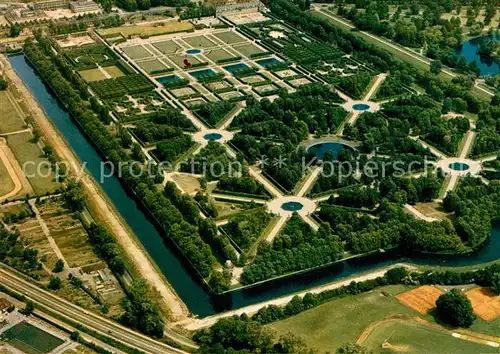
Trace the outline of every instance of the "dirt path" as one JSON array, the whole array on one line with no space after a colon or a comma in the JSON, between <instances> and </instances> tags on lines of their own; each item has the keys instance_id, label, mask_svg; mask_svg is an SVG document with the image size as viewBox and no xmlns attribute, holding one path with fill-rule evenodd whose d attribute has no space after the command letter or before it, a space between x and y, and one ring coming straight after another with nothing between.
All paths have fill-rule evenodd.
<instances>
[{"instance_id":1,"label":"dirt path","mask_svg":"<svg viewBox=\"0 0 500 354\"><path fill-rule=\"evenodd\" d=\"M5 69L5 73L20 93L30 110L30 114L47 140L62 161L66 161L74 174L78 176L84 187L87 195L90 207L94 212L99 221L106 225L113 234L120 245L125 251L139 273L152 286L157 290L165 308L167 308L173 320L180 320L186 318L189 314L188 309L155 266L147 254L116 211L108 201L100 187L94 179L85 172L82 177L80 162L63 138L53 126L43 111L22 81L13 70L6 58L2 55L0 59Z\"/></svg>"}]
</instances>

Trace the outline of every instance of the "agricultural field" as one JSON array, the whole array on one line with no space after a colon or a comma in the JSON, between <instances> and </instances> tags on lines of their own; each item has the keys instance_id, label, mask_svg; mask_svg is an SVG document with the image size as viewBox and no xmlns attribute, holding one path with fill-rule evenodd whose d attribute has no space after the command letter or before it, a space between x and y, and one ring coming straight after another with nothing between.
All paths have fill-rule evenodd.
<instances>
[{"instance_id":1,"label":"agricultural field","mask_svg":"<svg viewBox=\"0 0 500 354\"><path fill-rule=\"evenodd\" d=\"M112 28L100 29L98 30L99 34L103 36L107 36L115 34L120 34L126 38L130 38L135 36L139 36L143 38L160 35L172 33L185 32L191 30L193 27L191 23L187 22L170 21L166 21L161 23L161 25L155 26L145 25L123 26Z\"/></svg>"},{"instance_id":2,"label":"agricultural field","mask_svg":"<svg viewBox=\"0 0 500 354\"><path fill-rule=\"evenodd\" d=\"M44 331L33 325L26 322L22 322L3 332L0 338L8 343L13 347L27 354L32 354L49 353L64 343L64 340L58 338Z\"/></svg>"},{"instance_id":3,"label":"agricultural field","mask_svg":"<svg viewBox=\"0 0 500 354\"><path fill-rule=\"evenodd\" d=\"M23 115L19 107L12 96L9 90L0 91L0 115L1 119L0 130L0 134L9 133L25 129L25 124L23 119Z\"/></svg>"},{"instance_id":4,"label":"agricultural field","mask_svg":"<svg viewBox=\"0 0 500 354\"><path fill-rule=\"evenodd\" d=\"M81 222L76 215L72 213L64 205L63 200L54 200L50 199L44 201L37 206L51 234L64 257L70 267L81 267L85 265L98 262L100 260L95 253L93 247L89 242L88 235Z\"/></svg>"},{"instance_id":5,"label":"agricultural field","mask_svg":"<svg viewBox=\"0 0 500 354\"><path fill-rule=\"evenodd\" d=\"M59 183L55 182L55 174L51 169L49 161L45 158L39 145L33 141L33 137L30 132L26 132L7 136L7 143L13 152L21 167L23 167L27 177L34 190L37 195L44 195L53 192L59 187Z\"/></svg>"}]
</instances>

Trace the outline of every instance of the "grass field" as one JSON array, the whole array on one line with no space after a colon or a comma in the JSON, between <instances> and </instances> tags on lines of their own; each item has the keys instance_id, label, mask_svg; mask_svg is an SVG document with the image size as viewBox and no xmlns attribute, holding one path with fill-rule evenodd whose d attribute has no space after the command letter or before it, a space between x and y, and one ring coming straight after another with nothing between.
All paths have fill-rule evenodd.
<instances>
[{"instance_id":1,"label":"grass field","mask_svg":"<svg viewBox=\"0 0 500 354\"><path fill-rule=\"evenodd\" d=\"M104 80L108 78L102 73L100 69L96 68L92 69L83 70L79 71L79 73L86 82L90 82Z\"/></svg>"},{"instance_id":2,"label":"grass field","mask_svg":"<svg viewBox=\"0 0 500 354\"><path fill-rule=\"evenodd\" d=\"M216 44L204 36L195 36L191 37L186 37L182 39L189 45L195 48L207 48L214 47Z\"/></svg>"},{"instance_id":3,"label":"grass field","mask_svg":"<svg viewBox=\"0 0 500 354\"><path fill-rule=\"evenodd\" d=\"M93 350L82 345L78 345L77 347L73 349L69 349L63 352L63 354L97 354L97 352L93 351Z\"/></svg>"},{"instance_id":4,"label":"grass field","mask_svg":"<svg viewBox=\"0 0 500 354\"><path fill-rule=\"evenodd\" d=\"M265 52L256 46L250 43L247 44L234 46L233 47L233 48L243 55L249 57L250 55L263 53Z\"/></svg>"},{"instance_id":5,"label":"grass field","mask_svg":"<svg viewBox=\"0 0 500 354\"><path fill-rule=\"evenodd\" d=\"M180 68L183 69L184 67L184 59L186 59L192 64L196 64L201 62L196 56L190 55L173 55L168 57L168 59L169 59Z\"/></svg>"},{"instance_id":6,"label":"grass field","mask_svg":"<svg viewBox=\"0 0 500 354\"><path fill-rule=\"evenodd\" d=\"M151 74L151 73L158 72L156 73L163 72L164 72L169 68L157 59L152 59L150 60L142 61L137 63L142 69Z\"/></svg>"},{"instance_id":7,"label":"grass field","mask_svg":"<svg viewBox=\"0 0 500 354\"><path fill-rule=\"evenodd\" d=\"M13 190L15 186L14 183L10 177L9 173L2 160L0 158L0 198Z\"/></svg>"},{"instance_id":8,"label":"grass field","mask_svg":"<svg viewBox=\"0 0 500 354\"><path fill-rule=\"evenodd\" d=\"M133 46L123 47L121 48L130 58L134 60L146 58L152 56L144 47L140 45L135 45L137 46Z\"/></svg>"},{"instance_id":9,"label":"grass field","mask_svg":"<svg viewBox=\"0 0 500 354\"><path fill-rule=\"evenodd\" d=\"M494 348L487 345L476 343L453 337L449 332L432 327L413 321L392 320L378 325L363 343L364 346L377 352L385 353L402 352L425 353L498 353L498 348Z\"/></svg>"},{"instance_id":10,"label":"grass field","mask_svg":"<svg viewBox=\"0 0 500 354\"><path fill-rule=\"evenodd\" d=\"M3 333L2 338L8 342L12 346L28 354L33 354L48 353L64 343L64 341L26 322L21 322Z\"/></svg>"},{"instance_id":11,"label":"grass field","mask_svg":"<svg viewBox=\"0 0 500 354\"><path fill-rule=\"evenodd\" d=\"M106 72L114 78L121 77L125 75L120 68L114 65L112 66L108 66L103 68Z\"/></svg>"},{"instance_id":12,"label":"grass field","mask_svg":"<svg viewBox=\"0 0 500 354\"><path fill-rule=\"evenodd\" d=\"M223 49L214 49L216 50L212 50L207 54L204 55L215 62L218 60L233 58L235 58L235 56L227 51Z\"/></svg>"},{"instance_id":13,"label":"grass field","mask_svg":"<svg viewBox=\"0 0 500 354\"><path fill-rule=\"evenodd\" d=\"M55 175L51 169L47 159L42 156L42 152L38 144L31 142L32 137L30 133L26 132L7 136L7 142L27 177L34 190L37 195L44 195L48 192L54 192L60 185L54 181Z\"/></svg>"},{"instance_id":14,"label":"grass field","mask_svg":"<svg viewBox=\"0 0 500 354\"><path fill-rule=\"evenodd\" d=\"M269 325L281 335L289 332L303 338L308 346L317 350L333 352L345 342L355 342L369 324L375 321L384 319L392 315L400 315L415 316L419 314L401 303L392 296L409 289L402 286L386 286L365 294L333 300L292 317Z\"/></svg>"},{"instance_id":15,"label":"grass field","mask_svg":"<svg viewBox=\"0 0 500 354\"><path fill-rule=\"evenodd\" d=\"M223 32L213 33L212 35L216 37L222 41L227 44L232 44L244 42L247 40L233 31L225 31Z\"/></svg>"},{"instance_id":16,"label":"grass field","mask_svg":"<svg viewBox=\"0 0 500 354\"><path fill-rule=\"evenodd\" d=\"M162 53L165 54L170 54L174 53L181 48L181 47L172 40L165 40L167 41L163 41L152 43L151 44Z\"/></svg>"},{"instance_id":17,"label":"grass field","mask_svg":"<svg viewBox=\"0 0 500 354\"><path fill-rule=\"evenodd\" d=\"M0 115L1 119L0 130L0 134L12 132L21 130L25 128L24 123L19 108L8 90L3 90L5 91L0 91Z\"/></svg>"},{"instance_id":18,"label":"grass field","mask_svg":"<svg viewBox=\"0 0 500 354\"><path fill-rule=\"evenodd\" d=\"M181 32L191 30L193 27L191 23L187 22L167 21L169 22L163 22L163 26L146 26L148 25L123 26L98 30L99 34L103 36L108 36L114 34L120 34L126 38L136 36L147 37L171 33Z\"/></svg>"}]
</instances>

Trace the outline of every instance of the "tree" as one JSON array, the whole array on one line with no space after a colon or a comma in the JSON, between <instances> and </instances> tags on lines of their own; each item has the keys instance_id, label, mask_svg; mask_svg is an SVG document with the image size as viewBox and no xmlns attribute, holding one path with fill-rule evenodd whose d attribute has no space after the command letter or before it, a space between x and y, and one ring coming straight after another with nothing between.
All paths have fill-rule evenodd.
<instances>
[{"instance_id":1,"label":"tree","mask_svg":"<svg viewBox=\"0 0 500 354\"><path fill-rule=\"evenodd\" d=\"M3 77L0 76L0 91L6 90L8 86L8 84L7 80Z\"/></svg>"},{"instance_id":2,"label":"tree","mask_svg":"<svg viewBox=\"0 0 500 354\"><path fill-rule=\"evenodd\" d=\"M437 75L441 72L442 68L442 63L438 60L432 60L430 64L430 70L433 74Z\"/></svg>"},{"instance_id":3,"label":"tree","mask_svg":"<svg viewBox=\"0 0 500 354\"><path fill-rule=\"evenodd\" d=\"M21 31L21 27L19 23L13 23L15 24L11 25L9 36L10 37L15 37L19 36Z\"/></svg>"},{"instance_id":4,"label":"tree","mask_svg":"<svg viewBox=\"0 0 500 354\"><path fill-rule=\"evenodd\" d=\"M57 290L61 288L61 283L62 283L60 278L58 277L51 277L48 286L48 288L52 290Z\"/></svg>"},{"instance_id":5,"label":"tree","mask_svg":"<svg viewBox=\"0 0 500 354\"><path fill-rule=\"evenodd\" d=\"M476 318L473 312L473 308L469 299L457 289L453 289L447 293L440 296L436 302L438 317L444 322L457 327L470 327Z\"/></svg>"},{"instance_id":6,"label":"tree","mask_svg":"<svg viewBox=\"0 0 500 354\"><path fill-rule=\"evenodd\" d=\"M70 336L71 340L76 341L76 342L80 341L80 333L77 331L73 331L75 332L72 332Z\"/></svg>"},{"instance_id":7,"label":"tree","mask_svg":"<svg viewBox=\"0 0 500 354\"><path fill-rule=\"evenodd\" d=\"M496 294L500 294L500 273L495 273L493 276L492 286L491 287L494 293L495 292Z\"/></svg>"},{"instance_id":8,"label":"tree","mask_svg":"<svg viewBox=\"0 0 500 354\"><path fill-rule=\"evenodd\" d=\"M23 311L23 312L26 316L30 316L34 311L35 310L35 306L33 302L30 300L28 301L27 301L26 305Z\"/></svg>"},{"instance_id":9,"label":"tree","mask_svg":"<svg viewBox=\"0 0 500 354\"><path fill-rule=\"evenodd\" d=\"M373 353L373 352L355 343L346 343L336 350L336 354L369 354Z\"/></svg>"},{"instance_id":10,"label":"tree","mask_svg":"<svg viewBox=\"0 0 500 354\"><path fill-rule=\"evenodd\" d=\"M53 272L58 273L62 272L64 269L64 261L62 259L58 259L54 267Z\"/></svg>"}]
</instances>

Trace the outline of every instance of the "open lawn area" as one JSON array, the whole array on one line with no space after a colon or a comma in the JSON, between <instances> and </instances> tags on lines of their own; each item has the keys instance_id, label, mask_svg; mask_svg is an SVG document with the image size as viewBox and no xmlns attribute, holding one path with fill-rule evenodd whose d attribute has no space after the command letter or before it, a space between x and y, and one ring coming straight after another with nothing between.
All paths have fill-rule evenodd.
<instances>
[{"instance_id":1,"label":"open lawn area","mask_svg":"<svg viewBox=\"0 0 500 354\"><path fill-rule=\"evenodd\" d=\"M152 56L143 46L139 45L135 46L131 46L121 48L130 58L134 60L146 58Z\"/></svg>"},{"instance_id":2,"label":"open lawn area","mask_svg":"<svg viewBox=\"0 0 500 354\"><path fill-rule=\"evenodd\" d=\"M138 65L149 74L162 73L166 72L169 68L157 59L150 59L152 60L140 61L142 62L137 62L137 66Z\"/></svg>"},{"instance_id":3,"label":"open lawn area","mask_svg":"<svg viewBox=\"0 0 500 354\"><path fill-rule=\"evenodd\" d=\"M214 33L212 35L216 37L222 41L227 44L232 44L244 42L246 41L246 39L240 35L233 31L226 31L222 32Z\"/></svg>"},{"instance_id":4,"label":"open lawn area","mask_svg":"<svg viewBox=\"0 0 500 354\"><path fill-rule=\"evenodd\" d=\"M180 68L183 69L185 68L184 64L184 60L186 59L192 64L196 64L201 62L196 56L190 55L173 55L168 57L168 59L169 59Z\"/></svg>"},{"instance_id":5,"label":"open lawn area","mask_svg":"<svg viewBox=\"0 0 500 354\"><path fill-rule=\"evenodd\" d=\"M181 48L179 45L172 40L167 40L165 41L155 42L150 44L152 45L162 53L165 54L170 54L174 53Z\"/></svg>"},{"instance_id":6,"label":"open lawn area","mask_svg":"<svg viewBox=\"0 0 500 354\"><path fill-rule=\"evenodd\" d=\"M106 75L98 68L83 70L79 71L79 73L86 82L100 81L103 80L107 79Z\"/></svg>"},{"instance_id":7,"label":"open lawn area","mask_svg":"<svg viewBox=\"0 0 500 354\"><path fill-rule=\"evenodd\" d=\"M208 48L216 46L216 43L213 42L206 37L204 36L195 36L191 37L186 37L182 39L189 45L194 48Z\"/></svg>"},{"instance_id":8,"label":"open lawn area","mask_svg":"<svg viewBox=\"0 0 500 354\"><path fill-rule=\"evenodd\" d=\"M246 44L234 46L233 47L234 49L243 55L248 57L252 55L257 54L264 53L265 51L250 43Z\"/></svg>"},{"instance_id":9,"label":"open lawn area","mask_svg":"<svg viewBox=\"0 0 500 354\"><path fill-rule=\"evenodd\" d=\"M24 122L22 118L20 110L13 98L8 90L3 90L5 91L0 91L0 134L12 132L17 131L24 129Z\"/></svg>"},{"instance_id":10,"label":"open lawn area","mask_svg":"<svg viewBox=\"0 0 500 354\"><path fill-rule=\"evenodd\" d=\"M204 55L213 61L216 62L218 61L216 60L223 60L232 58L236 58L234 55L223 49L215 49L210 51Z\"/></svg>"},{"instance_id":11,"label":"open lawn area","mask_svg":"<svg viewBox=\"0 0 500 354\"><path fill-rule=\"evenodd\" d=\"M25 166L24 171L37 196L38 195L44 195L48 192L54 192L59 186L59 184L55 182L55 175L53 171L51 171L50 164L46 158L44 157L39 145L36 143L31 142L32 136L30 132L26 132L7 136L7 142L13 152L21 167Z\"/></svg>"},{"instance_id":12,"label":"open lawn area","mask_svg":"<svg viewBox=\"0 0 500 354\"><path fill-rule=\"evenodd\" d=\"M400 285L383 287L368 293L333 300L297 315L287 319L270 324L269 327L274 329L280 334L291 333L302 338L309 347L322 351L334 352L338 347L347 342L355 342L369 324L373 322L397 315L415 316L419 314L401 303L393 296L409 289Z\"/></svg>"},{"instance_id":13,"label":"open lawn area","mask_svg":"<svg viewBox=\"0 0 500 354\"><path fill-rule=\"evenodd\" d=\"M114 66L108 66L103 68L108 74L114 78L121 77L125 75L122 71L118 66L112 65Z\"/></svg>"},{"instance_id":14,"label":"open lawn area","mask_svg":"<svg viewBox=\"0 0 500 354\"><path fill-rule=\"evenodd\" d=\"M59 346L64 343L64 341L26 322L21 322L3 333L1 337L5 340L12 346L28 354L32 354L49 353Z\"/></svg>"},{"instance_id":15,"label":"open lawn area","mask_svg":"<svg viewBox=\"0 0 500 354\"><path fill-rule=\"evenodd\" d=\"M13 191L15 186L5 165L1 159L0 160L0 198Z\"/></svg>"},{"instance_id":16,"label":"open lawn area","mask_svg":"<svg viewBox=\"0 0 500 354\"><path fill-rule=\"evenodd\" d=\"M114 34L120 34L127 38L135 36L147 37L171 33L184 32L189 30L193 28L192 24L188 22L169 21L161 23L163 25L151 26L145 25L123 26L98 30L99 34L103 36L108 36Z\"/></svg>"},{"instance_id":17,"label":"open lawn area","mask_svg":"<svg viewBox=\"0 0 500 354\"><path fill-rule=\"evenodd\" d=\"M412 320L400 320L394 319L377 325L362 344L363 346L380 353L408 352L413 353L498 353L500 349L483 344L477 343L454 337L451 333L445 330L441 330L435 326L431 326Z\"/></svg>"}]
</instances>

